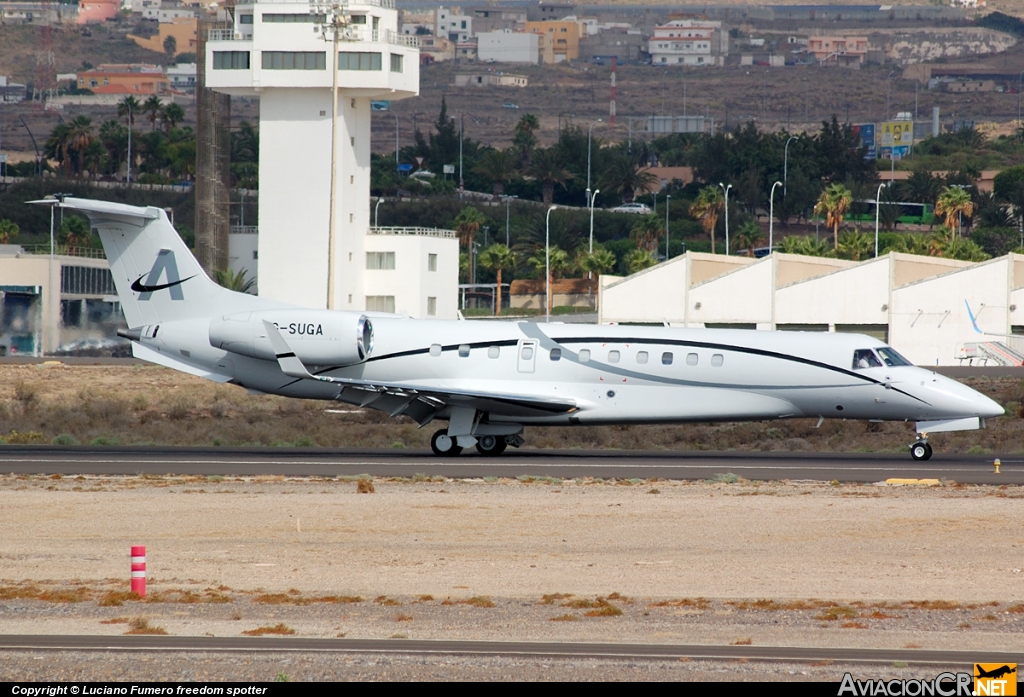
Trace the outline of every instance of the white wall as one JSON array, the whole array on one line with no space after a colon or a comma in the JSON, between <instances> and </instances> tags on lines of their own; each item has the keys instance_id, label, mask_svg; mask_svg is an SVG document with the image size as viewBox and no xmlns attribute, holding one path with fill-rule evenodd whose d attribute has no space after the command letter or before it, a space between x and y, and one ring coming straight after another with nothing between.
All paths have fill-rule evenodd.
<instances>
[{"instance_id":1,"label":"white wall","mask_svg":"<svg viewBox=\"0 0 1024 697\"><path fill-rule=\"evenodd\" d=\"M796 283L777 290L775 322L783 324L888 324L889 284L892 259L888 255L854 267Z\"/></svg>"},{"instance_id":2,"label":"white wall","mask_svg":"<svg viewBox=\"0 0 1024 697\"><path fill-rule=\"evenodd\" d=\"M482 61L492 60L498 62L538 64L539 60L539 36L531 33L492 32L478 34L478 59Z\"/></svg>"},{"instance_id":3,"label":"white wall","mask_svg":"<svg viewBox=\"0 0 1024 697\"><path fill-rule=\"evenodd\" d=\"M395 296L395 312L417 318L456 319L458 310L458 260L459 246L457 238L442 238L425 235L404 235L370 234L365 236L365 251L395 252L395 269L389 270L364 270L364 286L366 295ZM437 254L437 271L428 270L428 258L430 254ZM431 296L436 298L436 315L428 315L428 300ZM365 269L365 252L362 265Z\"/></svg>"},{"instance_id":4,"label":"white wall","mask_svg":"<svg viewBox=\"0 0 1024 697\"><path fill-rule=\"evenodd\" d=\"M691 326L695 323L748 323L763 324L772 322L773 280L773 258L765 257L752 264L692 287L689 292L687 318Z\"/></svg>"}]
</instances>

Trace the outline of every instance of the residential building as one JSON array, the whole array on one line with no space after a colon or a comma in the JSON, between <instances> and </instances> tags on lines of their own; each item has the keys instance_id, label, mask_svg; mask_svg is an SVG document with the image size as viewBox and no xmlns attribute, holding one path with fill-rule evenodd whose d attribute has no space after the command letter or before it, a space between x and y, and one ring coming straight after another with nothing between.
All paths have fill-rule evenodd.
<instances>
[{"instance_id":1,"label":"residential building","mask_svg":"<svg viewBox=\"0 0 1024 697\"><path fill-rule=\"evenodd\" d=\"M159 95L170 91L170 81L161 66L148 64L102 64L96 68L77 72L77 85L79 89L88 89L98 95L115 94Z\"/></svg>"},{"instance_id":2,"label":"residential building","mask_svg":"<svg viewBox=\"0 0 1024 697\"><path fill-rule=\"evenodd\" d=\"M456 44L446 38L435 36L416 36L419 44L421 63L438 62L454 60Z\"/></svg>"},{"instance_id":3,"label":"residential building","mask_svg":"<svg viewBox=\"0 0 1024 697\"><path fill-rule=\"evenodd\" d=\"M473 29L477 36L483 33L503 31L514 31L528 19L525 9L518 7L504 7L496 5L484 5L463 7L463 12L473 20Z\"/></svg>"},{"instance_id":4,"label":"residential building","mask_svg":"<svg viewBox=\"0 0 1024 697\"><path fill-rule=\"evenodd\" d=\"M80 24L103 22L117 17L121 9L121 0L79 0L78 5L78 10L77 23Z\"/></svg>"},{"instance_id":5,"label":"residential building","mask_svg":"<svg viewBox=\"0 0 1024 697\"><path fill-rule=\"evenodd\" d=\"M160 4L160 5L144 7L142 11L143 18L163 22L170 22L174 19L196 17L196 10L176 5L168 5Z\"/></svg>"},{"instance_id":6,"label":"residential building","mask_svg":"<svg viewBox=\"0 0 1024 697\"><path fill-rule=\"evenodd\" d=\"M193 94L196 86L197 68L197 63L181 63L168 66L167 73L172 89L189 94Z\"/></svg>"},{"instance_id":7,"label":"residential building","mask_svg":"<svg viewBox=\"0 0 1024 697\"><path fill-rule=\"evenodd\" d=\"M526 87L528 84L528 77L521 75L516 75L500 73L480 73L478 74L464 74L456 75L455 80L455 86L490 86L513 87Z\"/></svg>"},{"instance_id":8,"label":"residential building","mask_svg":"<svg viewBox=\"0 0 1024 697\"><path fill-rule=\"evenodd\" d=\"M549 64L578 60L581 34L580 24L575 21L552 20L550 21L530 21L525 24L526 31L533 33L543 38L539 47L542 63Z\"/></svg>"},{"instance_id":9,"label":"residential building","mask_svg":"<svg viewBox=\"0 0 1024 697\"><path fill-rule=\"evenodd\" d=\"M812 36L808 38L807 51L812 54L818 63L845 66L860 65L864 63L868 52L868 37L854 36Z\"/></svg>"},{"instance_id":10,"label":"residential building","mask_svg":"<svg viewBox=\"0 0 1024 697\"><path fill-rule=\"evenodd\" d=\"M77 4L71 5L63 5L55 3L28 2L8 1L0 2L0 24L58 24L62 22L75 22L78 10Z\"/></svg>"},{"instance_id":11,"label":"residential building","mask_svg":"<svg viewBox=\"0 0 1024 697\"><path fill-rule=\"evenodd\" d=\"M523 33L504 30L477 34L479 60L486 62L519 63L537 64L540 60L539 47L539 35L532 33Z\"/></svg>"},{"instance_id":12,"label":"residential building","mask_svg":"<svg viewBox=\"0 0 1024 697\"><path fill-rule=\"evenodd\" d=\"M455 58L457 62L473 62L477 60L478 49L477 48L477 40L475 38L465 41L457 42L455 46Z\"/></svg>"},{"instance_id":13,"label":"residential building","mask_svg":"<svg viewBox=\"0 0 1024 697\"><path fill-rule=\"evenodd\" d=\"M545 21L559 19L563 18L569 15L575 15L578 9L577 5L568 3L546 2L542 1L535 5L527 5L527 21Z\"/></svg>"},{"instance_id":14,"label":"residential building","mask_svg":"<svg viewBox=\"0 0 1024 697\"><path fill-rule=\"evenodd\" d=\"M13 82L6 76L0 76L0 102L7 103L15 103L23 101L28 97L27 85Z\"/></svg>"},{"instance_id":15,"label":"residential building","mask_svg":"<svg viewBox=\"0 0 1024 697\"><path fill-rule=\"evenodd\" d=\"M625 28L609 28L589 36L580 43L579 56L580 61L606 64L614 57L619 64L645 62L648 57L648 40L639 29Z\"/></svg>"},{"instance_id":16,"label":"residential building","mask_svg":"<svg viewBox=\"0 0 1024 697\"><path fill-rule=\"evenodd\" d=\"M143 48L160 53L166 53L166 46L169 38L174 38L175 54L184 53L195 53L197 45L197 19L193 13L188 16L175 17L168 21L161 21L156 35L145 38L128 34L128 38L132 39L136 44Z\"/></svg>"},{"instance_id":17,"label":"residential building","mask_svg":"<svg viewBox=\"0 0 1024 697\"><path fill-rule=\"evenodd\" d=\"M721 22L715 21L685 20L674 20L662 25L657 26L652 37L647 43L652 65L723 66L728 52L728 34L723 32Z\"/></svg>"},{"instance_id":18,"label":"residential building","mask_svg":"<svg viewBox=\"0 0 1024 697\"><path fill-rule=\"evenodd\" d=\"M452 10L444 8L437 8L435 15L434 33L438 36L444 37L456 43L469 41L474 36L473 27L473 17L466 15L454 14Z\"/></svg>"},{"instance_id":19,"label":"residential building","mask_svg":"<svg viewBox=\"0 0 1024 697\"><path fill-rule=\"evenodd\" d=\"M259 170L259 228L255 250L259 295L308 307L332 307L339 310L399 312L418 317L455 318L457 310L458 276L458 241L453 231L416 228L372 228L370 222L370 177L371 101L384 99L394 101L416 96L419 89L419 56L417 37L400 35L393 0L356 0L344 6L350 26L335 59L331 43L323 41L306 2L250 0L236 5L231 28L211 31L206 41L206 87L222 93L259 99L260 139ZM332 79L337 68L338 100L332 105ZM332 177L331 142L336 142L336 160ZM334 245L330 244L333 197ZM329 276L334 277L333 296L329 299Z\"/></svg>"}]
</instances>

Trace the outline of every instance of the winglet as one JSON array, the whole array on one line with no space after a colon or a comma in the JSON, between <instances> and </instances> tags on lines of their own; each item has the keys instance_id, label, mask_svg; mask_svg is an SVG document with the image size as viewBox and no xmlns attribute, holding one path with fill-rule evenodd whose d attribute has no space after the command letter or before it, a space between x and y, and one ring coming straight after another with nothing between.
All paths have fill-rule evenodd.
<instances>
[{"instance_id":1,"label":"winglet","mask_svg":"<svg viewBox=\"0 0 1024 697\"><path fill-rule=\"evenodd\" d=\"M291 377L302 378L315 378L308 371L302 362L291 349L283 338L275 325L271 322L264 320L263 324L279 365L283 373Z\"/></svg>"},{"instance_id":2,"label":"winglet","mask_svg":"<svg viewBox=\"0 0 1024 697\"><path fill-rule=\"evenodd\" d=\"M965 298L965 303L970 320L973 327L976 332L980 334L986 334L977 325L976 317L973 313L971 309L967 300Z\"/></svg>"}]
</instances>

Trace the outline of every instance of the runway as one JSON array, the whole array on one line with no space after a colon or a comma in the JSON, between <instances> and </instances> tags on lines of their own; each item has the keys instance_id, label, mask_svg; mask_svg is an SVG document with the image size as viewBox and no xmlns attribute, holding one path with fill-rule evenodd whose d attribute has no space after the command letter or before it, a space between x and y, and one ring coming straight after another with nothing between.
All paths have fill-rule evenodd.
<instances>
[{"instance_id":1,"label":"runway","mask_svg":"<svg viewBox=\"0 0 1024 697\"><path fill-rule=\"evenodd\" d=\"M730 473L751 480L803 480L872 483L892 478L937 479L969 484L1024 484L1024 459L1019 455L1001 457L1000 474L995 473L992 455L946 455L938 453L928 462L915 462L906 454L678 452L656 451L575 451L511 450L496 458L483 457L474 452L450 459L439 458L428 451L271 448L66 447L4 446L0 450L0 472L13 474L110 475L163 475L248 476L271 475L336 477L366 474L379 477L412 477L418 474L456 478L512 478L524 476L570 478L704 480Z\"/></svg>"},{"instance_id":2,"label":"runway","mask_svg":"<svg viewBox=\"0 0 1024 697\"><path fill-rule=\"evenodd\" d=\"M555 642L524 642L336 639L263 637L256 638L236 637L38 635L0 635L0 650L64 651L251 652L381 653L415 655L454 655L634 659L708 659L784 661L834 661L864 663L891 663L896 661L957 667L969 672L974 662L995 663L1017 663L1021 656L1009 652L902 649L863 649L832 647L631 644Z\"/></svg>"}]
</instances>

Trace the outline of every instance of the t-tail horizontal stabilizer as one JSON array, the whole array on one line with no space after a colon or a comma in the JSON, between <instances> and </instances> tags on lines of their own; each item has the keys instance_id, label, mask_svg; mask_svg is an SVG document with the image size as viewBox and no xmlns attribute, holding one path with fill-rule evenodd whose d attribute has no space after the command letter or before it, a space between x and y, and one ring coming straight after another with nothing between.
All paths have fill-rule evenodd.
<instances>
[{"instance_id":1,"label":"t-tail horizontal stabilizer","mask_svg":"<svg viewBox=\"0 0 1024 697\"><path fill-rule=\"evenodd\" d=\"M329 377L312 375L288 345L274 324L264 319L263 323L276 358L283 373L289 377L320 380L326 382L337 382Z\"/></svg>"}]
</instances>

